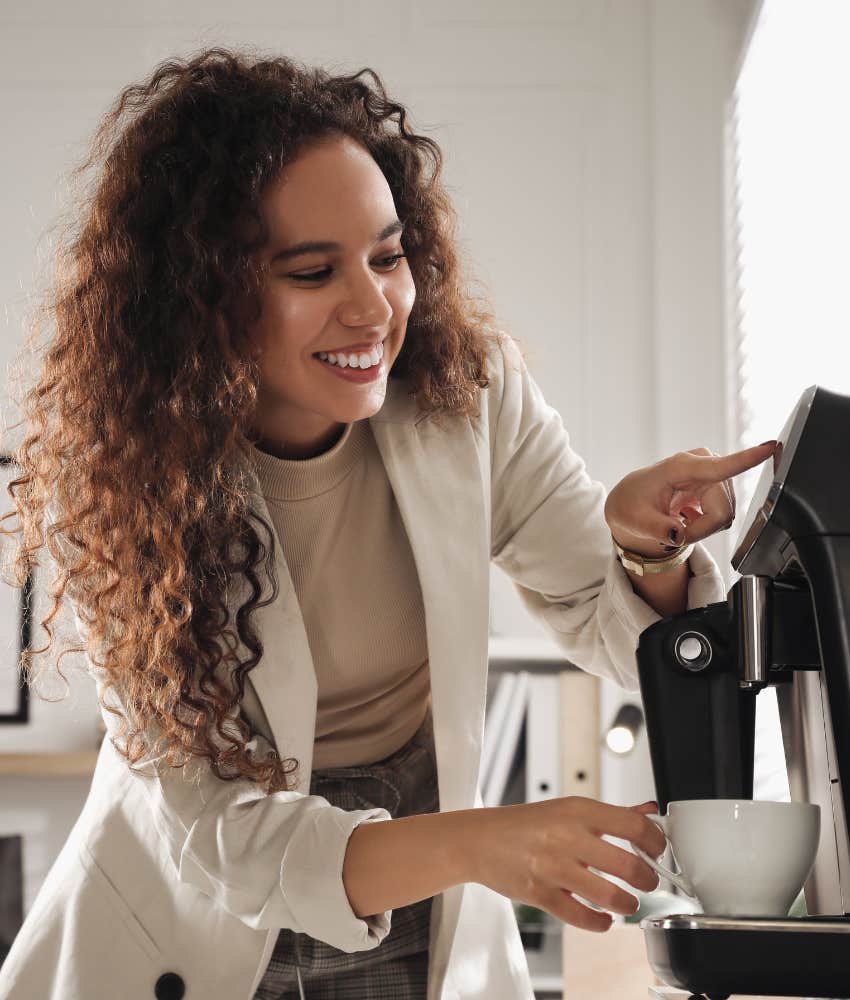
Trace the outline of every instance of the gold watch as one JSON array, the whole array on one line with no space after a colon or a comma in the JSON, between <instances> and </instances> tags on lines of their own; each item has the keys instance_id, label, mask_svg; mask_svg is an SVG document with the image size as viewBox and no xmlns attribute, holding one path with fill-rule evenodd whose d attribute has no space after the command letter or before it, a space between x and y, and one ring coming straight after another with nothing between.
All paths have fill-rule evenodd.
<instances>
[{"instance_id":1,"label":"gold watch","mask_svg":"<svg viewBox=\"0 0 850 1000\"><path fill-rule=\"evenodd\" d=\"M616 553L624 568L638 576L667 572L685 563L692 554L694 547L693 543L684 546L668 556L657 559L652 559L637 553L622 548L616 541L612 539Z\"/></svg>"}]
</instances>

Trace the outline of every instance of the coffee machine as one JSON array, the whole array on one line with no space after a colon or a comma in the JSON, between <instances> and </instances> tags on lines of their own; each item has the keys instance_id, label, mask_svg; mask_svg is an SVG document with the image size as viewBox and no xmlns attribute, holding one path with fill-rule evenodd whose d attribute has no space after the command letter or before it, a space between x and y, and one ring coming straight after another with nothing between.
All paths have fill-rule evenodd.
<instances>
[{"instance_id":1,"label":"coffee machine","mask_svg":"<svg viewBox=\"0 0 850 1000\"><path fill-rule=\"evenodd\" d=\"M663 815L670 801L712 798L752 798L756 697L769 685L775 686L792 800L820 805L821 837L814 866L804 888L807 917L774 919L687 914L645 919L642 923L650 966L664 983L715 999L735 994L850 998L850 847L847 821L850 816L850 398L813 386L804 392L779 435L777 449L763 469L731 562L740 577L729 591L727 600L662 620L641 633L637 657L649 748L659 806Z\"/></svg>"}]
</instances>

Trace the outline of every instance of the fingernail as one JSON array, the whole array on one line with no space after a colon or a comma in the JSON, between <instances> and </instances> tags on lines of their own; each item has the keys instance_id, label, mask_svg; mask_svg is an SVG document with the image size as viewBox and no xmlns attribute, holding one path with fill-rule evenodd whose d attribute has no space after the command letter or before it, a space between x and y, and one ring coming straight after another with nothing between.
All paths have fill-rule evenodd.
<instances>
[{"instance_id":1,"label":"fingernail","mask_svg":"<svg viewBox=\"0 0 850 1000\"><path fill-rule=\"evenodd\" d=\"M770 445L775 446L778 442L775 440L769 440L764 442L758 447L764 447L768 445Z\"/></svg>"}]
</instances>

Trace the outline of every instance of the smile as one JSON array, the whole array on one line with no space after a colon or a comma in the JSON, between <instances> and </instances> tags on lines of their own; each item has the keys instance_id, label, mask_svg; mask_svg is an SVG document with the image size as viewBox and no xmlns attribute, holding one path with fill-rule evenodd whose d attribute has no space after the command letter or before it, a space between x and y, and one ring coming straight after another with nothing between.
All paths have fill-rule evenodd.
<instances>
[{"instance_id":1,"label":"smile","mask_svg":"<svg viewBox=\"0 0 850 1000\"><path fill-rule=\"evenodd\" d=\"M314 356L317 362L332 377L356 384L364 385L380 382L386 379L388 370L383 345L379 343L369 352L317 352Z\"/></svg>"},{"instance_id":2,"label":"smile","mask_svg":"<svg viewBox=\"0 0 850 1000\"><path fill-rule=\"evenodd\" d=\"M365 370L379 365L384 355L383 341L374 347L368 352L318 352L314 356L330 365L334 365L340 368L349 368Z\"/></svg>"}]
</instances>

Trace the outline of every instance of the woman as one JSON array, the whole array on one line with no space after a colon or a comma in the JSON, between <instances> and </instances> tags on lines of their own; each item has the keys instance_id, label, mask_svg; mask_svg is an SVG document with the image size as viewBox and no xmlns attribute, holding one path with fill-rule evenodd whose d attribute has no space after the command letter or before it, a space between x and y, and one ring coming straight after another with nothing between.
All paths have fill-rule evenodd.
<instances>
[{"instance_id":1,"label":"woman","mask_svg":"<svg viewBox=\"0 0 850 1000\"><path fill-rule=\"evenodd\" d=\"M371 70L342 78L294 64L216 49L160 66L147 83L127 88L101 126L85 169L103 161L47 310L57 325L40 380L26 399L31 433L21 447L14 499L24 530L18 569L44 543L60 566L57 605L67 587L108 728L86 805L0 971L0 996L272 998L276 997L513 998L532 995L509 899L528 901L577 926L601 932L637 901L592 868L649 891L657 879L639 858L601 838L610 833L657 855L665 844L644 803L629 810L575 797L494 809L476 808L487 664L489 563L500 564L573 662L634 688L636 638L657 617L723 598L722 579L699 542L735 517L731 477L769 457L771 444L722 458L700 448L630 474L607 497L570 446L560 418L543 400L516 347L465 294L436 144L414 132Z\"/></svg>"}]
</instances>

